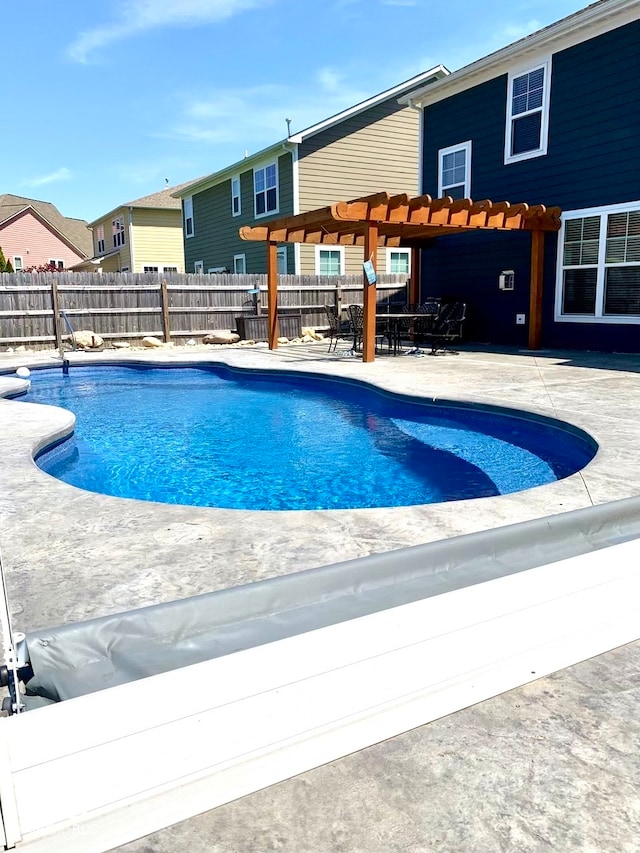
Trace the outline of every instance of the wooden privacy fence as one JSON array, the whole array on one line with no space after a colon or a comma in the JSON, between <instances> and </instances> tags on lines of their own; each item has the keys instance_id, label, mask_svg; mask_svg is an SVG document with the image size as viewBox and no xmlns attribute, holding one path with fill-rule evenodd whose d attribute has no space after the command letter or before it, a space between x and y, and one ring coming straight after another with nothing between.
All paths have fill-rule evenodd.
<instances>
[{"instance_id":1,"label":"wooden privacy fence","mask_svg":"<svg viewBox=\"0 0 640 853\"><path fill-rule=\"evenodd\" d=\"M210 331L236 328L236 317L249 311L252 297L247 291L259 288L258 306L267 287L266 274L242 275L226 274L204 275L189 274L69 273L0 273L0 346L26 346L30 348L60 347L63 337L69 334L65 318L74 330L89 329L104 339L134 342L146 336L155 336L167 341L201 337ZM363 302L363 276L302 276L284 275L279 277L279 312L300 314L302 325L321 329L327 325L324 304L333 304L339 309L344 305ZM407 276L386 274L380 276L377 284L378 300L383 304L407 302Z\"/></svg>"}]
</instances>

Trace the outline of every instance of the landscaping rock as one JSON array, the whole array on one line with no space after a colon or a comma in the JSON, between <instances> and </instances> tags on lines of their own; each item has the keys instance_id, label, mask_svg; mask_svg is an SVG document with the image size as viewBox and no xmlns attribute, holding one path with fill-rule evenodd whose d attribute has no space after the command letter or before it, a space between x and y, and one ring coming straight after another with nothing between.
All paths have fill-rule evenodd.
<instances>
[{"instance_id":1,"label":"landscaping rock","mask_svg":"<svg viewBox=\"0 0 640 853\"><path fill-rule=\"evenodd\" d=\"M111 343L111 347L117 349L123 349L130 348L131 344L127 341L114 341Z\"/></svg>"},{"instance_id":2,"label":"landscaping rock","mask_svg":"<svg viewBox=\"0 0 640 853\"><path fill-rule=\"evenodd\" d=\"M147 336L142 339L142 346L149 348L158 348L164 346L163 342L157 338L152 336Z\"/></svg>"},{"instance_id":3,"label":"landscaping rock","mask_svg":"<svg viewBox=\"0 0 640 853\"><path fill-rule=\"evenodd\" d=\"M104 341L102 337L90 330L81 330L73 332L72 339L76 346L85 349L96 349L104 345Z\"/></svg>"},{"instance_id":4,"label":"landscaping rock","mask_svg":"<svg viewBox=\"0 0 640 853\"><path fill-rule=\"evenodd\" d=\"M225 330L218 330L216 331L208 332L203 339L203 344L233 344L240 341L240 336L236 333Z\"/></svg>"}]
</instances>

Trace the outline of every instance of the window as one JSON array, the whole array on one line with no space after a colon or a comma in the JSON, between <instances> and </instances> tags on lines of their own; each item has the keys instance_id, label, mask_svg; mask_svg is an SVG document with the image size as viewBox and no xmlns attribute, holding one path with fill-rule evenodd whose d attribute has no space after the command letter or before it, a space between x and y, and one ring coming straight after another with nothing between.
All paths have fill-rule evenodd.
<instances>
[{"instance_id":1,"label":"window","mask_svg":"<svg viewBox=\"0 0 640 853\"><path fill-rule=\"evenodd\" d=\"M565 213L559 239L558 272L556 303L556 320L579 322L640 323L640 202L609 207Z\"/></svg>"},{"instance_id":2,"label":"window","mask_svg":"<svg viewBox=\"0 0 640 853\"><path fill-rule=\"evenodd\" d=\"M470 182L471 166L471 140L467 142L439 150L438 155L438 192L440 197L449 196L455 199L467 198L471 196Z\"/></svg>"},{"instance_id":3,"label":"window","mask_svg":"<svg viewBox=\"0 0 640 853\"><path fill-rule=\"evenodd\" d=\"M204 274L204 265L203 261L195 261L194 264L194 272L197 274Z\"/></svg>"},{"instance_id":4,"label":"window","mask_svg":"<svg viewBox=\"0 0 640 853\"><path fill-rule=\"evenodd\" d=\"M341 275L344 271L344 247L326 248L320 246L316 246L316 275Z\"/></svg>"},{"instance_id":5,"label":"window","mask_svg":"<svg viewBox=\"0 0 640 853\"><path fill-rule=\"evenodd\" d=\"M272 163L263 168L254 170L254 205L255 209L254 214L257 217L278 211L277 174L277 163Z\"/></svg>"},{"instance_id":6,"label":"window","mask_svg":"<svg viewBox=\"0 0 640 853\"><path fill-rule=\"evenodd\" d=\"M49 265L54 267L58 269L64 269L64 261L60 259L49 259L48 262Z\"/></svg>"},{"instance_id":7,"label":"window","mask_svg":"<svg viewBox=\"0 0 640 853\"><path fill-rule=\"evenodd\" d=\"M387 249L387 269L388 273L399 274L410 274L410 250L406 249Z\"/></svg>"},{"instance_id":8,"label":"window","mask_svg":"<svg viewBox=\"0 0 640 853\"><path fill-rule=\"evenodd\" d=\"M146 273L157 273L160 271L159 270L158 266L146 266L146 264L143 268L143 272Z\"/></svg>"},{"instance_id":9,"label":"window","mask_svg":"<svg viewBox=\"0 0 640 853\"><path fill-rule=\"evenodd\" d=\"M15 272L23 271L23 260L22 256L13 256L13 267Z\"/></svg>"},{"instance_id":10,"label":"window","mask_svg":"<svg viewBox=\"0 0 640 853\"><path fill-rule=\"evenodd\" d=\"M508 75L507 123L505 137L505 164L543 155L547 153L550 76L551 65L550 60L526 71Z\"/></svg>"},{"instance_id":11,"label":"window","mask_svg":"<svg viewBox=\"0 0 640 853\"><path fill-rule=\"evenodd\" d=\"M125 244L124 219L123 215L112 220L113 247L116 248Z\"/></svg>"},{"instance_id":12,"label":"window","mask_svg":"<svg viewBox=\"0 0 640 853\"><path fill-rule=\"evenodd\" d=\"M238 254L234 256L234 263L233 270L235 274L246 274L246 254Z\"/></svg>"},{"instance_id":13,"label":"window","mask_svg":"<svg viewBox=\"0 0 640 853\"><path fill-rule=\"evenodd\" d=\"M188 197L184 199L184 233L186 238L192 237L194 233L193 206L192 197Z\"/></svg>"},{"instance_id":14,"label":"window","mask_svg":"<svg viewBox=\"0 0 640 853\"><path fill-rule=\"evenodd\" d=\"M164 266L163 269L163 273L177 273L179 269L175 266Z\"/></svg>"},{"instance_id":15,"label":"window","mask_svg":"<svg viewBox=\"0 0 640 853\"><path fill-rule=\"evenodd\" d=\"M241 211L240 179L238 175L231 180L232 209L232 215L236 216L240 215Z\"/></svg>"},{"instance_id":16,"label":"window","mask_svg":"<svg viewBox=\"0 0 640 853\"><path fill-rule=\"evenodd\" d=\"M277 247L277 273L280 275L286 275L288 271L287 262L287 246Z\"/></svg>"},{"instance_id":17,"label":"window","mask_svg":"<svg viewBox=\"0 0 640 853\"><path fill-rule=\"evenodd\" d=\"M96 229L97 249L97 253L100 254L105 252L104 226L100 226Z\"/></svg>"}]
</instances>

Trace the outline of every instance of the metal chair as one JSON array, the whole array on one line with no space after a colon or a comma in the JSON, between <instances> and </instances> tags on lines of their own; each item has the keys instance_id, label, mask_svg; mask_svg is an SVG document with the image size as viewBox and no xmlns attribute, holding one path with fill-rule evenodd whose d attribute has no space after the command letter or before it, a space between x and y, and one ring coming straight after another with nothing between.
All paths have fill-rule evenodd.
<instances>
[{"instance_id":1,"label":"metal chair","mask_svg":"<svg viewBox=\"0 0 640 853\"><path fill-rule=\"evenodd\" d=\"M353 337L353 352L357 351L359 343L361 346L363 341L364 319L364 310L362 305L352 304L347 307L350 333Z\"/></svg>"},{"instance_id":2,"label":"metal chair","mask_svg":"<svg viewBox=\"0 0 640 853\"><path fill-rule=\"evenodd\" d=\"M451 352L450 347L447 345L456 340L461 340L463 324L466 317L466 304L461 302L456 302L441 306L440 311L434 323L433 329L430 335L432 347L431 354L435 355L439 350Z\"/></svg>"},{"instance_id":3,"label":"metal chair","mask_svg":"<svg viewBox=\"0 0 640 853\"><path fill-rule=\"evenodd\" d=\"M329 345L328 352L331 352L331 347L335 353L335 351L342 332L342 321L337 309L334 305L325 305L324 307L328 322L328 329Z\"/></svg>"}]
</instances>

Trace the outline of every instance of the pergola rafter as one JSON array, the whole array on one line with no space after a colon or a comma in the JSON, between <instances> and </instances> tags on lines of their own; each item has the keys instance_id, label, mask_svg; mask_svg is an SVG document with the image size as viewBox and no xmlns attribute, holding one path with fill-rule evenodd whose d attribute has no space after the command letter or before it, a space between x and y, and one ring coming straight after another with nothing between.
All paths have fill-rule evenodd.
<instances>
[{"instance_id":1,"label":"pergola rafter","mask_svg":"<svg viewBox=\"0 0 640 853\"><path fill-rule=\"evenodd\" d=\"M303 243L345 246L363 246L365 260L369 259L375 264L375 247L407 247L412 249L412 295L417 295L419 249L434 238L469 231L530 231L532 236L529 345L534 350L540 346L542 292L542 264L544 232L560 230L560 208L503 201L495 203L487 199L475 201L469 198L455 200L448 196L434 199L429 194L411 198L406 194L389 195L385 191L350 201L341 201L313 211L277 219L255 226L242 226L239 231L241 238L250 241L262 241L268 243L268 290L269 348L277 349L277 279L276 248L278 243ZM365 278L365 324L363 340L363 361L374 360L375 324L375 285L368 285Z\"/></svg>"}]
</instances>

